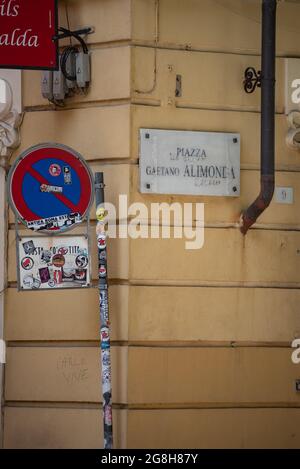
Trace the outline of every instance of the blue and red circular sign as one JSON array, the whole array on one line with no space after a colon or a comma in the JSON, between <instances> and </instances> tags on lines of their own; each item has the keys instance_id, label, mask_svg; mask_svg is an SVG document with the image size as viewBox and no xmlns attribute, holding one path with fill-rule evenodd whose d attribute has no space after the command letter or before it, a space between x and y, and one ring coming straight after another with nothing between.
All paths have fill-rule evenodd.
<instances>
[{"instance_id":1,"label":"blue and red circular sign","mask_svg":"<svg viewBox=\"0 0 300 469\"><path fill-rule=\"evenodd\" d=\"M29 228L36 231L57 232L64 231L81 222L87 214L93 201L93 178L91 172L82 156L67 146L56 144L41 144L30 148L21 154L11 169L8 178L9 198L10 204L17 217Z\"/></svg>"}]
</instances>

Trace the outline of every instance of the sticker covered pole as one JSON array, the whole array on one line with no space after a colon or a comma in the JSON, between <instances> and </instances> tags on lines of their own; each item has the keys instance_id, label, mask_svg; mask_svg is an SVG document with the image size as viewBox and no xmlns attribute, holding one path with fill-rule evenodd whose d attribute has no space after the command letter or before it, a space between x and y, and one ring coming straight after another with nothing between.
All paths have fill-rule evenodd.
<instances>
[{"instance_id":1,"label":"sticker covered pole","mask_svg":"<svg viewBox=\"0 0 300 469\"><path fill-rule=\"evenodd\" d=\"M110 338L110 326L109 319L108 296L107 267L107 256L106 239L105 222L104 193L104 186L103 173L95 173L95 189L96 209L97 225L96 229L98 249L99 294L100 314L101 353L102 369L103 412L104 432L104 449L113 449L112 419L112 397L111 374L111 361Z\"/></svg>"}]
</instances>

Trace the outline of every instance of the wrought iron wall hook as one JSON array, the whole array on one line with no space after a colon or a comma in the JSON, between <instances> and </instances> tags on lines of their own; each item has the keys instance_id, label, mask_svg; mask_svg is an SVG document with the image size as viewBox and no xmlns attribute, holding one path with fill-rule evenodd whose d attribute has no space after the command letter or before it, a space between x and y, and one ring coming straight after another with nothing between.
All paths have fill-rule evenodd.
<instances>
[{"instance_id":1,"label":"wrought iron wall hook","mask_svg":"<svg viewBox=\"0 0 300 469\"><path fill-rule=\"evenodd\" d=\"M244 83L244 89L246 93L250 94L254 92L256 88L257 87L261 88L261 71L256 71L254 67L248 67L245 71L243 85Z\"/></svg>"}]
</instances>

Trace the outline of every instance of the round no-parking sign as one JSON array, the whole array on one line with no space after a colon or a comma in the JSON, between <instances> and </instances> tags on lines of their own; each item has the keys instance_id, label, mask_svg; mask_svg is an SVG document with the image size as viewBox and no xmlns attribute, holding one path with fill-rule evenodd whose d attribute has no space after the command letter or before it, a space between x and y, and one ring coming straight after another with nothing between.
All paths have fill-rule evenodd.
<instances>
[{"instance_id":1,"label":"round no-parking sign","mask_svg":"<svg viewBox=\"0 0 300 469\"><path fill-rule=\"evenodd\" d=\"M21 154L11 169L8 178L9 201L12 209L18 218L29 228L36 231L43 231L54 233L64 231L81 222L88 212L93 201L93 178L91 172L82 156L67 146L52 144L41 144L30 148Z\"/></svg>"}]
</instances>

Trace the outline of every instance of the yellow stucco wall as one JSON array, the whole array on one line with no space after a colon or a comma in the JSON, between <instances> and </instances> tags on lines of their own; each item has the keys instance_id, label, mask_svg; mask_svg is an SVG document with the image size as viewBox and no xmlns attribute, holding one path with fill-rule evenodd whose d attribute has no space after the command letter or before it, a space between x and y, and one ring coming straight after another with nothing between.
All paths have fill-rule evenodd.
<instances>
[{"instance_id":1,"label":"yellow stucco wall","mask_svg":"<svg viewBox=\"0 0 300 469\"><path fill-rule=\"evenodd\" d=\"M130 202L205 202L205 245L200 251L185 251L184 240L110 240L109 247L110 307L112 322L112 345L114 429L116 447L209 447L300 447L300 395L294 392L295 381L300 375L300 367L291 363L291 341L300 335L299 295L299 227L299 155L285 146L287 126L284 110L284 56L300 56L299 4L279 3L278 10L276 125L276 185L294 187L294 205L272 204L244 239L238 230L239 213L256 197L259 187L260 91L246 96L241 85L246 66L260 66L260 0L69 0L60 4L61 22L65 24L65 3L68 3L71 28L94 25L97 31L88 38L92 53L92 86L87 96L68 100L65 109L54 110L40 95L40 73L27 71L23 75L24 104L26 111L22 128L22 143L14 157L31 145L50 140L69 145L84 155L94 171L104 170L107 201L116 202L120 193L128 195ZM101 400L98 339L99 321L97 290L64 292L17 293L13 217L11 213L8 252L9 289L5 298L5 332L8 345L5 386L4 447L101 447ZM144 195L138 191L139 127L191 130L237 132L241 133L241 197L234 198ZM58 365L64 356L84 364L85 380L68 380ZM182 97L175 98L176 74L182 75ZM94 254L93 275L96 284L97 273ZM96 223L92 213L92 233Z\"/></svg>"}]
</instances>

